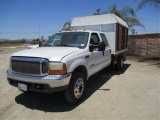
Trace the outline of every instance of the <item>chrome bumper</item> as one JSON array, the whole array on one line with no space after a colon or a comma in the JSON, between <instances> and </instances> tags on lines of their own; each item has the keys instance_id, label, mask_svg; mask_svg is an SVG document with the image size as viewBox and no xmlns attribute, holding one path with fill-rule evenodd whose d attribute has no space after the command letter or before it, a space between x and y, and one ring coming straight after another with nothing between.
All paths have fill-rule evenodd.
<instances>
[{"instance_id":1,"label":"chrome bumper","mask_svg":"<svg viewBox=\"0 0 160 120\"><path fill-rule=\"evenodd\" d=\"M48 85L50 89L59 88L64 86L68 86L71 76L71 73L66 74L62 75L54 75L38 76L32 76L26 75L15 73L10 69L9 68L6 72L8 80L13 80L15 81L28 83L33 84L44 84ZM35 91L37 90L32 90ZM14 84L13 86L15 86Z\"/></svg>"}]
</instances>

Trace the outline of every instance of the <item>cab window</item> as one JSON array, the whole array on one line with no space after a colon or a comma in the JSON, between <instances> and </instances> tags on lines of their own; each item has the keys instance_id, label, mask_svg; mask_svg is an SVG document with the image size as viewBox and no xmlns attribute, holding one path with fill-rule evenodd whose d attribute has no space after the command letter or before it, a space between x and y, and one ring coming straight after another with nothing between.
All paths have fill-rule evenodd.
<instances>
[{"instance_id":1,"label":"cab window","mask_svg":"<svg viewBox=\"0 0 160 120\"><path fill-rule=\"evenodd\" d=\"M108 46L109 46L108 41L105 34L101 33L100 34L100 35L102 39L103 42L105 42L105 45Z\"/></svg>"}]
</instances>

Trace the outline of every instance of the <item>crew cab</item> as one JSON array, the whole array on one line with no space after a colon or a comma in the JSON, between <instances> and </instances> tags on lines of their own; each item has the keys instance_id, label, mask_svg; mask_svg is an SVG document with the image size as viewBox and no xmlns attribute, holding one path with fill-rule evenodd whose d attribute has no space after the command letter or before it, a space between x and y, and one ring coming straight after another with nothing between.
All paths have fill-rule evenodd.
<instances>
[{"instance_id":1,"label":"crew cab","mask_svg":"<svg viewBox=\"0 0 160 120\"><path fill-rule=\"evenodd\" d=\"M70 31L68 32L60 32L55 34L42 45L44 46L37 48L33 49L29 49L18 52L12 55L10 59L10 67L7 71L7 76L9 84L19 88L20 90L25 91L30 91L45 92L49 93L53 92L64 91L65 95L67 101L74 104L78 102L82 96L86 88L86 80L91 76L97 72L108 66L111 62L111 49L108 43L107 37L106 37L105 33L101 32L91 31ZM54 42L58 39L59 42Z\"/></svg>"}]
</instances>

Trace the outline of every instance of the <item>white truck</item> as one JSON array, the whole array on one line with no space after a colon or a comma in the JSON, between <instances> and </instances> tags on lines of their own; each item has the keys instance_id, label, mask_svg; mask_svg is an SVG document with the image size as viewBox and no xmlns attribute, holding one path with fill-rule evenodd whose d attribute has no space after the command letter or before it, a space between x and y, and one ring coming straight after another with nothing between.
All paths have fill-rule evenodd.
<instances>
[{"instance_id":1,"label":"white truck","mask_svg":"<svg viewBox=\"0 0 160 120\"><path fill-rule=\"evenodd\" d=\"M83 97L86 90L86 82L90 76L91 76L109 65L113 66L117 66L119 70L123 68L123 63L126 59L128 27L126 23L120 18L113 14L107 14L103 15L99 15L82 17L74 18L71 25L72 31L62 31L55 34L51 37L44 43L42 47L31 49L24 50L13 54L10 59L10 67L7 71L7 78L10 85L17 87L22 91L26 92L31 91L50 93L54 92L63 91L66 99L69 103L74 104L80 102Z\"/></svg>"}]
</instances>

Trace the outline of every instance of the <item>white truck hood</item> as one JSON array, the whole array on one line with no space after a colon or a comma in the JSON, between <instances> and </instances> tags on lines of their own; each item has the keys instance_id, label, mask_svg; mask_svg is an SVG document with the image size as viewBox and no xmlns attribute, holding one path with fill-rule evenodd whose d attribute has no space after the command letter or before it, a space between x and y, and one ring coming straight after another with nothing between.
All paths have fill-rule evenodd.
<instances>
[{"instance_id":1,"label":"white truck hood","mask_svg":"<svg viewBox=\"0 0 160 120\"><path fill-rule=\"evenodd\" d=\"M69 47L38 47L40 48L33 49L29 49L20 51L13 54L12 56L27 57L32 57L45 58L49 60L50 61L61 61L61 59L69 54L73 53L81 49L77 48Z\"/></svg>"}]
</instances>

